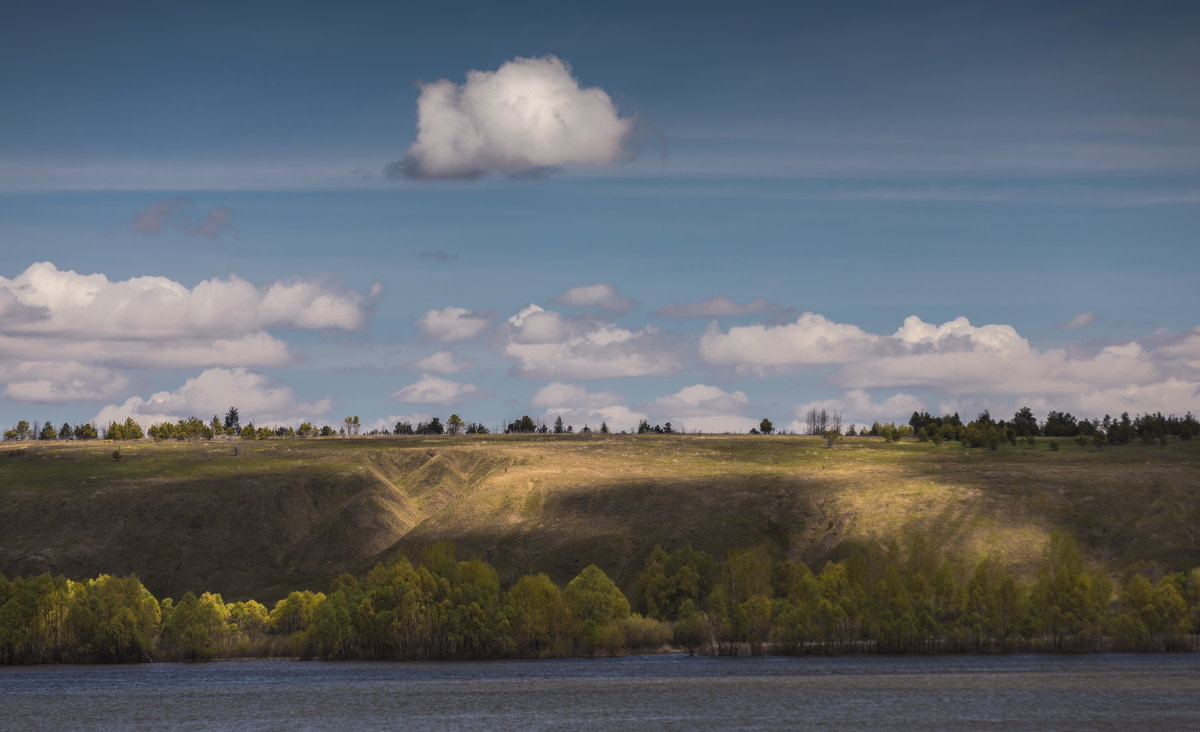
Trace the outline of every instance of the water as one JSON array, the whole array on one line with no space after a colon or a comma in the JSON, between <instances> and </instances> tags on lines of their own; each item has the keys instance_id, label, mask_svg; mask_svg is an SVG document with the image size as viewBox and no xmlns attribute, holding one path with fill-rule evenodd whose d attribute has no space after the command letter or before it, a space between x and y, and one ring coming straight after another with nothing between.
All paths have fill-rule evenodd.
<instances>
[{"instance_id":1,"label":"water","mask_svg":"<svg viewBox=\"0 0 1200 732\"><path fill-rule=\"evenodd\" d=\"M0 668L0 727L5 729L146 728L305 729L309 728L524 729L863 728L916 729L1200 729L1200 654L1157 655L1107 654L1078 656L783 658L696 658L668 656L530 661L435 662L312 662L262 661L179 664Z\"/></svg>"}]
</instances>

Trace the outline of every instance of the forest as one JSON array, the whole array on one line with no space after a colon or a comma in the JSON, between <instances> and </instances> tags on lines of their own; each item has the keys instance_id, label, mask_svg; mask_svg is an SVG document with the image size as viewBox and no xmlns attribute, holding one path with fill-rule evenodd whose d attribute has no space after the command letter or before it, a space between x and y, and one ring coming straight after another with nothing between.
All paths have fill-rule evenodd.
<instances>
[{"instance_id":1,"label":"forest","mask_svg":"<svg viewBox=\"0 0 1200 732\"><path fill-rule=\"evenodd\" d=\"M1088 565L1071 537L1052 534L1033 576L1024 581L988 557L972 565L934 551L918 534L900 544L865 543L815 571L798 560L774 557L766 546L730 551L722 560L686 546L670 551L653 548L628 598L601 568L590 564L562 587L542 573L522 576L503 589L494 568L481 559L458 560L450 542L435 542L411 557L379 563L362 577L343 573L323 591L294 591L269 607L254 600L227 602L218 594L188 592L177 598L155 598L136 577L99 576L82 582L48 574L10 579L0 575L0 662L7 664L127 662L268 657L341 659L459 659L568 656L674 651L705 654L801 654L1142 651L1200 650L1200 568L1168 574L1149 566L1131 568L1115 579L1102 567Z\"/></svg>"}]
</instances>

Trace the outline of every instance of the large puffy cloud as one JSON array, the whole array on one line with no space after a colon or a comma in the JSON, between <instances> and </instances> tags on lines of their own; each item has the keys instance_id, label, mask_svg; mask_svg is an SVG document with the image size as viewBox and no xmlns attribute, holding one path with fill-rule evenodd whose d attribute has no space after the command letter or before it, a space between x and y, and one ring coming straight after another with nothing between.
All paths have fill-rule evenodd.
<instances>
[{"instance_id":1,"label":"large puffy cloud","mask_svg":"<svg viewBox=\"0 0 1200 732\"><path fill-rule=\"evenodd\" d=\"M636 305L635 301L629 298L622 297L613 285L605 283L598 283L593 285L589 285L572 288L561 294L554 302L568 307L583 308L601 308L617 312L623 312L632 308Z\"/></svg>"},{"instance_id":2,"label":"large puffy cloud","mask_svg":"<svg viewBox=\"0 0 1200 732\"><path fill-rule=\"evenodd\" d=\"M771 326L757 324L730 328L726 333L713 325L701 337L699 347L701 357L710 364L736 366L743 370L763 372L768 369L809 364L830 364L863 358L876 350L882 339L850 324L837 323L815 313L804 313L793 323Z\"/></svg>"},{"instance_id":3,"label":"large puffy cloud","mask_svg":"<svg viewBox=\"0 0 1200 732\"><path fill-rule=\"evenodd\" d=\"M243 424L253 423L260 426L295 425L307 420L315 421L330 411L333 402L329 397L306 403L298 400L291 388L272 384L262 375L240 368L211 368L185 382L178 390L157 392L145 399L135 396L120 404L109 405L101 409L93 419L96 424L102 425L132 417L145 428L155 423L170 422L193 416L204 418L214 414L222 414L231 406L237 406Z\"/></svg>"},{"instance_id":4,"label":"large puffy cloud","mask_svg":"<svg viewBox=\"0 0 1200 732\"><path fill-rule=\"evenodd\" d=\"M147 276L112 282L103 274L82 275L44 262L34 264L12 279L0 277L0 381L8 398L33 401L68 401L76 399L109 399L128 384L127 376L112 373L109 368L251 367L283 364L293 360L285 342L268 333L267 329L359 329L366 321L366 300L356 292L342 291L316 282L280 282L260 288L238 277L206 280L190 288L165 277ZM70 364L56 368L46 368L47 363Z\"/></svg>"},{"instance_id":5,"label":"large puffy cloud","mask_svg":"<svg viewBox=\"0 0 1200 732\"><path fill-rule=\"evenodd\" d=\"M727 296L718 296L691 303L672 302L652 314L656 316L674 318L710 318L742 316L762 313L771 310L775 307L766 299L758 299L741 305Z\"/></svg>"},{"instance_id":6,"label":"large puffy cloud","mask_svg":"<svg viewBox=\"0 0 1200 732\"><path fill-rule=\"evenodd\" d=\"M34 264L12 280L0 276L0 292L8 292L23 307L37 309L43 317L2 321L0 333L118 339L206 338L235 336L267 328L332 328L350 330L361 328L366 318L363 298L355 292L339 291L315 282L279 282L262 289L236 276L204 281L191 288L164 277L146 276L113 282L102 274L80 275L73 271L60 271L49 261Z\"/></svg>"},{"instance_id":7,"label":"large puffy cloud","mask_svg":"<svg viewBox=\"0 0 1200 732\"><path fill-rule=\"evenodd\" d=\"M417 320L417 324L425 338L429 340L444 342L464 340L476 337L486 330L493 317L488 313L468 310L460 307L445 307L447 308L429 310Z\"/></svg>"},{"instance_id":8,"label":"large puffy cloud","mask_svg":"<svg viewBox=\"0 0 1200 732\"><path fill-rule=\"evenodd\" d=\"M922 412L926 409L923 401L914 395L903 393L897 393L877 402L865 390L849 390L840 398L814 401L798 405L792 411L796 418L786 427L790 431L803 434L808 430L807 415L810 410L826 410L829 414L840 414L843 427L852 424L869 424L876 420L887 422L906 423L913 412Z\"/></svg>"},{"instance_id":9,"label":"large puffy cloud","mask_svg":"<svg viewBox=\"0 0 1200 732\"><path fill-rule=\"evenodd\" d=\"M517 372L526 377L551 379L628 377L672 374L682 366L673 346L661 331L651 326L633 331L591 317L569 318L531 304L509 319L502 332L506 340L503 346L504 354L518 361Z\"/></svg>"},{"instance_id":10,"label":"large puffy cloud","mask_svg":"<svg viewBox=\"0 0 1200 732\"><path fill-rule=\"evenodd\" d=\"M111 399L121 393L129 384L128 377L110 369L76 361L67 360L63 361L29 361L10 364L5 372L4 379L8 381L0 392L6 397L14 400L46 403Z\"/></svg>"},{"instance_id":11,"label":"large puffy cloud","mask_svg":"<svg viewBox=\"0 0 1200 732\"><path fill-rule=\"evenodd\" d=\"M697 415L719 413L739 410L750 404L747 395L741 391L727 392L717 387L701 384L696 384L684 388L672 395L661 397L651 402L650 406L655 413L693 416Z\"/></svg>"},{"instance_id":12,"label":"large puffy cloud","mask_svg":"<svg viewBox=\"0 0 1200 732\"><path fill-rule=\"evenodd\" d=\"M647 409L652 413L671 423L674 429L681 431L712 433L744 433L757 426L761 420L736 414L749 406L750 400L743 391L727 392L717 387L701 384L694 384L680 390L674 394L657 398L647 405Z\"/></svg>"},{"instance_id":13,"label":"large puffy cloud","mask_svg":"<svg viewBox=\"0 0 1200 732\"><path fill-rule=\"evenodd\" d=\"M417 137L404 160L389 165L385 172L391 177L405 176L415 179L471 179L497 172L518 175L529 175L571 164L611 164L633 157L629 147L634 127L633 118L621 118L607 92L597 87L582 88L567 63L553 56L538 58L517 58L501 65L496 71L469 71L463 86L444 79L422 85L418 105Z\"/></svg>"},{"instance_id":14,"label":"large puffy cloud","mask_svg":"<svg viewBox=\"0 0 1200 732\"><path fill-rule=\"evenodd\" d=\"M700 338L700 354L710 364L736 367L740 373L768 374L792 367L818 364L835 365L830 381L861 395L870 389L925 389L953 397L960 404L1015 403L1039 404L1091 414L1117 410L1117 406L1104 406L1107 400L1131 412L1148 411L1182 412L1200 407L1196 386L1200 384L1200 327L1181 333L1158 333L1142 341L1045 349L1035 348L1011 326L1002 324L974 325L963 316L937 325L912 315L891 335L878 335L810 313L787 325L752 325L721 330L714 325ZM908 395L904 403L889 405L841 400L837 406L857 410L857 417L900 416L919 400Z\"/></svg>"},{"instance_id":15,"label":"large puffy cloud","mask_svg":"<svg viewBox=\"0 0 1200 732\"><path fill-rule=\"evenodd\" d=\"M476 386L425 374L417 381L402 388L391 395L392 400L410 403L435 404L445 406L484 396L484 392Z\"/></svg>"},{"instance_id":16,"label":"large puffy cloud","mask_svg":"<svg viewBox=\"0 0 1200 732\"><path fill-rule=\"evenodd\" d=\"M1093 389L1156 381L1160 375L1160 366L1136 343L1108 346L1091 355L1073 356L1064 349L1036 350L1009 325L974 326L961 317L940 325L927 323L911 315L889 340L893 347L890 354L846 364L833 378L838 383L854 388L925 387L953 394L1041 394L1046 395L1079 394Z\"/></svg>"},{"instance_id":17,"label":"large puffy cloud","mask_svg":"<svg viewBox=\"0 0 1200 732\"><path fill-rule=\"evenodd\" d=\"M598 430L601 423L607 423L611 431L633 430L641 420L647 418L646 414L629 408L624 397L616 392L592 392L581 386L559 382L553 382L539 390L530 402L533 408L543 410L549 421L561 416L565 423L581 428L586 425Z\"/></svg>"}]
</instances>

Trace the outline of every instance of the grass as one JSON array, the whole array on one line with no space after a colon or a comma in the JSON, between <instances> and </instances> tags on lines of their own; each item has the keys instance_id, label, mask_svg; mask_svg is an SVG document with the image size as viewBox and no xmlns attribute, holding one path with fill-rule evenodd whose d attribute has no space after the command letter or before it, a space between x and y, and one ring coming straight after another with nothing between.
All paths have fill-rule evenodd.
<instances>
[{"instance_id":1,"label":"grass","mask_svg":"<svg viewBox=\"0 0 1200 732\"><path fill-rule=\"evenodd\" d=\"M1019 571L1031 566L1052 530L1074 534L1095 559L1116 567L1152 561L1169 570L1200 564L1200 441L1085 449L1066 439L1054 453L1045 438L1034 448L1006 445L995 451L911 442L888 444L873 438L848 438L827 450L820 439L778 436L511 436L456 438L417 437L121 444L121 460L112 459L113 443L5 444L0 452L0 572L11 574L50 570L76 576L135 571L156 594L206 588L236 597L270 598L296 587L322 587L340 571L359 571L381 558L442 538L455 541L464 556L476 554L490 560L507 576L545 570L560 582L594 561L628 588L655 542L673 548L689 544L716 554L766 541L776 552L818 565L866 539L891 540L919 531L943 551L971 558L993 555Z\"/></svg>"}]
</instances>

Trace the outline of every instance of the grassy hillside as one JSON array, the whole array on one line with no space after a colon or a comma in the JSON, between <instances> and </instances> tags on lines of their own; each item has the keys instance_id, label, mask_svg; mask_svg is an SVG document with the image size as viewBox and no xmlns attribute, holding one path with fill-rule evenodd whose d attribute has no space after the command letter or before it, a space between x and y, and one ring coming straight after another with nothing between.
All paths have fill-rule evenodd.
<instances>
[{"instance_id":1,"label":"grassy hillside","mask_svg":"<svg viewBox=\"0 0 1200 732\"><path fill-rule=\"evenodd\" d=\"M1065 439L1056 453L1043 438L1035 449L1006 446L997 451L851 437L830 450L815 438L738 436L490 436L465 438L377 438L120 445L121 459L112 459L113 443L4 444L0 457L0 572L11 575L51 571L76 577L135 572L156 595L176 595L192 588L266 600L298 587L322 587L340 571L360 571L380 558L439 539L454 540L463 555L479 554L508 575L543 570L562 582L593 561L628 588L654 543L673 548L689 544L716 554L766 541L778 552L815 564L844 555L856 541L922 532L944 550L972 557L992 554L1018 570L1029 567L1054 529L1072 533L1092 555L1116 568L1144 560L1173 569L1200 565L1200 441L1086 450Z\"/></svg>"}]
</instances>

